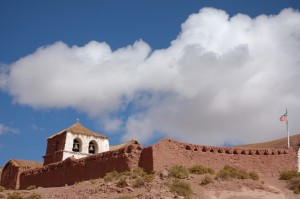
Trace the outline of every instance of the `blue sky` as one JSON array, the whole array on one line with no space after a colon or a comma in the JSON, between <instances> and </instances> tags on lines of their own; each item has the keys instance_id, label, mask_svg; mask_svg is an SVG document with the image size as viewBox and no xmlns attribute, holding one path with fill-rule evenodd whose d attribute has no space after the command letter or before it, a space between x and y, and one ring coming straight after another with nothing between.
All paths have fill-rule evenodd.
<instances>
[{"instance_id":1,"label":"blue sky","mask_svg":"<svg viewBox=\"0 0 300 199\"><path fill-rule=\"evenodd\" d=\"M135 138L146 146L164 137L172 137L179 140L202 144L218 145L247 143L284 137L285 125L277 121L288 105L290 112L290 127L292 135L298 133L300 127L297 123L296 116L300 111L299 99L300 93L299 83L300 49L299 11L300 3L296 1L241 1L183 1L177 0L163 1L28 1L2 0L0 6L0 165L4 165L9 159L28 159L41 161L46 149L46 138L59 131L72 125L78 117L81 123L92 130L109 136L111 145Z\"/></svg>"}]
</instances>

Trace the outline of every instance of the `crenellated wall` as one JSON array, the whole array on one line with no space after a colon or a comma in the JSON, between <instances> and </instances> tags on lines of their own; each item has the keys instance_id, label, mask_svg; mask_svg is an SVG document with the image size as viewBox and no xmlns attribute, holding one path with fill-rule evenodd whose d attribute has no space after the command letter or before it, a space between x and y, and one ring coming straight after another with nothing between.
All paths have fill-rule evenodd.
<instances>
[{"instance_id":1,"label":"crenellated wall","mask_svg":"<svg viewBox=\"0 0 300 199\"><path fill-rule=\"evenodd\" d=\"M116 171L120 172L130 170L138 166L148 172L159 171L169 168L175 165L182 165L188 167L198 164L210 167L216 170L222 169L225 165L229 165L249 170L255 171L262 176L278 176L281 171L288 170L298 170L298 163L297 152L293 149L283 149L273 148L257 149L229 147L219 147L195 145L176 141L171 139L164 139L153 145L143 149L139 142L133 141L123 144L111 151L93 155L80 159L76 159L71 157L63 161L47 165L41 168L28 170L21 173L20 178L20 188L23 189L31 185L35 185L38 187L51 187L69 185L73 184L79 181L87 180L104 177L107 172Z\"/></svg>"},{"instance_id":2,"label":"crenellated wall","mask_svg":"<svg viewBox=\"0 0 300 199\"><path fill-rule=\"evenodd\" d=\"M182 165L188 167L198 164L204 165L212 168L216 170L222 169L226 165L231 165L248 170L252 170L257 172L263 176L271 176L278 175L280 171L289 170L297 170L298 166L297 152L293 149L280 149L276 148L254 149L241 148L219 147L195 145L176 141L171 139L164 139L157 143L144 149L138 165L148 172L163 170L174 165Z\"/></svg>"},{"instance_id":3,"label":"crenellated wall","mask_svg":"<svg viewBox=\"0 0 300 199\"><path fill-rule=\"evenodd\" d=\"M26 189L29 185L34 185L38 187L55 187L59 186L70 185L80 181L93 179L106 176L105 174L112 171L116 171L120 172L130 170L138 166L138 163L142 149L142 148L136 141L132 141L118 149L89 156L81 159L77 159L70 157L63 161L47 165L41 168L28 170L21 173L20 178L20 189Z\"/></svg>"}]
</instances>

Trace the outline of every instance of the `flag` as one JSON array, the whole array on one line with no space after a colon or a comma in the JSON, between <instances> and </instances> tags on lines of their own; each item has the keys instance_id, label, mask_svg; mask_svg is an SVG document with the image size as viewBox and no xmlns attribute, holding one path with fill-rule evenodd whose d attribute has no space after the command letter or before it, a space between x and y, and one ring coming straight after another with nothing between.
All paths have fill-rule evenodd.
<instances>
[{"instance_id":1,"label":"flag","mask_svg":"<svg viewBox=\"0 0 300 199\"><path fill-rule=\"evenodd\" d=\"M288 121L287 110L285 114L284 114L280 117L280 121Z\"/></svg>"}]
</instances>

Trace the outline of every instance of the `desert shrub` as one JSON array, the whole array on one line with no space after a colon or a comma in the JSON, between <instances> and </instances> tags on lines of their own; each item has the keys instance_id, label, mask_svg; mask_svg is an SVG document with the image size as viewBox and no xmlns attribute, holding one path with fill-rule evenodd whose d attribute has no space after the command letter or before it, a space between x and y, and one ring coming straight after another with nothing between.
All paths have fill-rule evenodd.
<instances>
[{"instance_id":1,"label":"desert shrub","mask_svg":"<svg viewBox=\"0 0 300 199\"><path fill-rule=\"evenodd\" d=\"M120 173L116 172L118 171L114 171L112 172L106 173L105 177L104 175L104 179L106 182L113 181L114 179L118 179L120 177Z\"/></svg>"},{"instance_id":2,"label":"desert shrub","mask_svg":"<svg viewBox=\"0 0 300 199\"><path fill-rule=\"evenodd\" d=\"M131 196L121 196L117 198L115 199L133 199L133 197Z\"/></svg>"},{"instance_id":3,"label":"desert shrub","mask_svg":"<svg viewBox=\"0 0 300 199\"><path fill-rule=\"evenodd\" d=\"M5 189L3 186L0 186L0 192L3 192Z\"/></svg>"},{"instance_id":4,"label":"desert shrub","mask_svg":"<svg viewBox=\"0 0 300 199\"><path fill-rule=\"evenodd\" d=\"M242 169L238 169L234 167L227 165L223 167L223 169L218 172L216 176L216 179L226 180L233 179L249 179L258 180L259 178L258 174L254 172L253 171L248 173L247 171Z\"/></svg>"},{"instance_id":5,"label":"desert shrub","mask_svg":"<svg viewBox=\"0 0 300 199\"><path fill-rule=\"evenodd\" d=\"M189 168L189 171L194 174L200 174L198 175L205 174L214 174L214 170L211 168L200 165L194 165L193 167Z\"/></svg>"},{"instance_id":6,"label":"desert shrub","mask_svg":"<svg viewBox=\"0 0 300 199\"><path fill-rule=\"evenodd\" d=\"M234 177L234 178L241 179L250 179L250 177L246 170L240 169L242 170L238 170L237 168L237 171Z\"/></svg>"},{"instance_id":7,"label":"desert shrub","mask_svg":"<svg viewBox=\"0 0 300 199\"><path fill-rule=\"evenodd\" d=\"M24 199L23 195L22 197L20 193L15 191L16 192L14 192L7 197L7 199Z\"/></svg>"},{"instance_id":8,"label":"desert shrub","mask_svg":"<svg viewBox=\"0 0 300 199\"><path fill-rule=\"evenodd\" d=\"M88 181L92 184L96 184L98 181L98 179L92 179Z\"/></svg>"},{"instance_id":9,"label":"desert shrub","mask_svg":"<svg viewBox=\"0 0 300 199\"><path fill-rule=\"evenodd\" d=\"M148 174L142 177L138 177L135 179L134 180L132 186L132 187L137 188L144 186L147 181L148 183L152 181L153 181L154 177L154 175L152 174Z\"/></svg>"},{"instance_id":10,"label":"desert shrub","mask_svg":"<svg viewBox=\"0 0 300 199\"><path fill-rule=\"evenodd\" d=\"M255 180L259 180L259 176L256 172L252 171L248 173L250 174L249 175L250 179Z\"/></svg>"},{"instance_id":11,"label":"desert shrub","mask_svg":"<svg viewBox=\"0 0 300 199\"><path fill-rule=\"evenodd\" d=\"M210 176L209 176L207 175L202 179L200 184L202 185L206 185L214 181L213 180Z\"/></svg>"},{"instance_id":12,"label":"desert shrub","mask_svg":"<svg viewBox=\"0 0 300 199\"><path fill-rule=\"evenodd\" d=\"M41 199L42 198L40 194L36 193L33 193L29 196L24 198L27 199Z\"/></svg>"},{"instance_id":13,"label":"desert shrub","mask_svg":"<svg viewBox=\"0 0 300 199\"><path fill-rule=\"evenodd\" d=\"M138 167L133 170L131 175L133 179L134 178L135 180L135 178L142 177L148 174L145 172L144 171L142 168Z\"/></svg>"},{"instance_id":14,"label":"desert shrub","mask_svg":"<svg viewBox=\"0 0 300 199\"><path fill-rule=\"evenodd\" d=\"M27 187L26 190L31 190L36 189L36 186L35 185L31 185Z\"/></svg>"},{"instance_id":15,"label":"desert shrub","mask_svg":"<svg viewBox=\"0 0 300 199\"><path fill-rule=\"evenodd\" d=\"M294 170L287 170L285 171L284 171L280 173L280 178L278 179L283 180L290 180L295 177L299 176L298 172Z\"/></svg>"},{"instance_id":16,"label":"desert shrub","mask_svg":"<svg viewBox=\"0 0 300 199\"><path fill-rule=\"evenodd\" d=\"M144 182L148 182L148 183L153 181L155 176L154 174L148 174L143 177L143 179L146 181Z\"/></svg>"},{"instance_id":17,"label":"desert shrub","mask_svg":"<svg viewBox=\"0 0 300 199\"><path fill-rule=\"evenodd\" d=\"M182 179L188 178L189 174L189 170L186 168L182 166L174 166L170 168L169 171L170 175L175 178Z\"/></svg>"},{"instance_id":18,"label":"desert shrub","mask_svg":"<svg viewBox=\"0 0 300 199\"><path fill-rule=\"evenodd\" d=\"M132 175L130 171L127 171L119 173L119 177L123 176L127 176L128 177Z\"/></svg>"},{"instance_id":19,"label":"desert shrub","mask_svg":"<svg viewBox=\"0 0 300 199\"><path fill-rule=\"evenodd\" d=\"M230 179L231 177L230 172L226 170L220 170L217 174L215 178L217 179L226 180Z\"/></svg>"},{"instance_id":20,"label":"desert shrub","mask_svg":"<svg viewBox=\"0 0 300 199\"><path fill-rule=\"evenodd\" d=\"M145 182L145 180L141 177L137 177L139 178L136 178L133 182L132 186L135 188L138 188L144 186Z\"/></svg>"},{"instance_id":21,"label":"desert shrub","mask_svg":"<svg viewBox=\"0 0 300 199\"><path fill-rule=\"evenodd\" d=\"M76 180L75 185L79 185L81 183L85 181L81 180L79 181L77 181Z\"/></svg>"},{"instance_id":22,"label":"desert shrub","mask_svg":"<svg viewBox=\"0 0 300 199\"><path fill-rule=\"evenodd\" d=\"M190 197L192 194L192 190L190 184L178 179L174 179L170 185L169 184L170 188L170 191L186 198L190 198Z\"/></svg>"},{"instance_id":23,"label":"desert shrub","mask_svg":"<svg viewBox=\"0 0 300 199\"><path fill-rule=\"evenodd\" d=\"M126 176L122 176L118 181L117 183L117 187L122 188L126 187L127 185L128 187L127 180Z\"/></svg>"},{"instance_id":24,"label":"desert shrub","mask_svg":"<svg viewBox=\"0 0 300 199\"><path fill-rule=\"evenodd\" d=\"M143 178L146 182L151 182L154 178L154 174L149 174L145 172L142 168L138 167L136 168L132 171L132 172L130 176L131 176L131 178L135 179L139 178Z\"/></svg>"},{"instance_id":25,"label":"desert shrub","mask_svg":"<svg viewBox=\"0 0 300 199\"><path fill-rule=\"evenodd\" d=\"M295 177L289 180L288 184L288 188L291 190L293 190L295 194L300 194L300 177L298 176L299 177Z\"/></svg>"}]
</instances>

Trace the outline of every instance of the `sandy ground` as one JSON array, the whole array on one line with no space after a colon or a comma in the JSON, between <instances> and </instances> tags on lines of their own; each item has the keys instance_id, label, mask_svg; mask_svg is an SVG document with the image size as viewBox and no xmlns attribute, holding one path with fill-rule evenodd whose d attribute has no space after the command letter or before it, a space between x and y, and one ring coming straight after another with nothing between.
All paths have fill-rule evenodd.
<instances>
[{"instance_id":1,"label":"sandy ground","mask_svg":"<svg viewBox=\"0 0 300 199\"><path fill-rule=\"evenodd\" d=\"M168 184L172 179L170 178L161 179L157 174L153 182L147 183L142 187L138 188L133 188L129 181L127 186L123 188L119 188L116 186L116 182L106 182L102 179L99 179L82 182L70 186L49 188L39 188L32 190L20 190L21 196L28 196L34 193L41 195L44 199L57 198L61 198L65 199L72 198L76 199L111 198L118 198L122 196L131 196L132 198L147 199L157 198L159 199L184 198L170 192ZM239 180L221 181L215 180L211 183L205 186L199 185L204 175L189 175L190 177L184 180L191 185L193 192L192 198L197 199L274 199L295 199L300 198L300 195L296 195L291 191L286 188L286 181L279 181L277 177L263 178L258 181L250 180ZM6 198L8 194L12 194L13 190L6 190L0 194L0 198Z\"/></svg>"}]
</instances>

